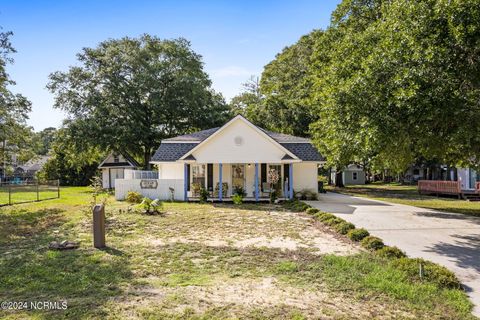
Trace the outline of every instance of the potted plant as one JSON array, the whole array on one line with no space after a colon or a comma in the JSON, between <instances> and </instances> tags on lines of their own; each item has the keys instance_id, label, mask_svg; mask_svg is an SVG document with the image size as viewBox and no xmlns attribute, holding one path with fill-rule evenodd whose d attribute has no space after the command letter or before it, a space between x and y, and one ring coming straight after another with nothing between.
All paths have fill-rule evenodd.
<instances>
[{"instance_id":1,"label":"potted plant","mask_svg":"<svg viewBox=\"0 0 480 320\"><path fill-rule=\"evenodd\" d=\"M234 204L240 204L243 202L243 198L246 196L246 192L244 188L240 186L234 186L233 191L232 200Z\"/></svg>"}]
</instances>

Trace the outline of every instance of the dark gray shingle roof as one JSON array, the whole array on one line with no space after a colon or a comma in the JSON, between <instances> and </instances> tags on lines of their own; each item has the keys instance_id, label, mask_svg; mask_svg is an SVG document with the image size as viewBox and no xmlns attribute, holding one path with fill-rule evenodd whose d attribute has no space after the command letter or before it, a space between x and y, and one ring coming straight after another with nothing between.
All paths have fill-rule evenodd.
<instances>
[{"instance_id":1,"label":"dark gray shingle roof","mask_svg":"<svg viewBox=\"0 0 480 320\"><path fill-rule=\"evenodd\" d=\"M217 128L213 128L200 131L192 133L166 139L162 140L165 141L185 141L200 142L204 140L217 131L220 127L215 127Z\"/></svg>"},{"instance_id":2,"label":"dark gray shingle roof","mask_svg":"<svg viewBox=\"0 0 480 320\"><path fill-rule=\"evenodd\" d=\"M281 143L281 145L294 154L300 159L304 161L325 161L324 157L320 155L316 148L310 143Z\"/></svg>"},{"instance_id":3,"label":"dark gray shingle roof","mask_svg":"<svg viewBox=\"0 0 480 320\"><path fill-rule=\"evenodd\" d=\"M258 128L262 130L273 139L279 143L309 143L310 141L309 139L301 137L294 136L286 134L269 131L260 128Z\"/></svg>"},{"instance_id":4,"label":"dark gray shingle roof","mask_svg":"<svg viewBox=\"0 0 480 320\"><path fill-rule=\"evenodd\" d=\"M189 151L195 147L199 143L162 143L155 153L153 157L152 156L152 161L175 161L179 159Z\"/></svg>"}]
</instances>

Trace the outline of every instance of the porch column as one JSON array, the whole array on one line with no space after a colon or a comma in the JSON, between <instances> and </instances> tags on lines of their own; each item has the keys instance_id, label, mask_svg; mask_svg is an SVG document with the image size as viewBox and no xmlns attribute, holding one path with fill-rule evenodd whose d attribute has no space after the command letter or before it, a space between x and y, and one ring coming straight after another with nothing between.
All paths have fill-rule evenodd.
<instances>
[{"instance_id":1,"label":"porch column","mask_svg":"<svg viewBox=\"0 0 480 320\"><path fill-rule=\"evenodd\" d=\"M185 162L184 167L184 201L188 201L188 196L187 192L188 188L188 166Z\"/></svg>"},{"instance_id":2,"label":"porch column","mask_svg":"<svg viewBox=\"0 0 480 320\"><path fill-rule=\"evenodd\" d=\"M219 163L219 200L221 203L223 196L223 191L222 174L222 163Z\"/></svg>"},{"instance_id":3,"label":"porch column","mask_svg":"<svg viewBox=\"0 0 480 320\"><path fill-rule=\"evenodd\" d=\"M289 199L293 199L293 163L290 163L289 166Z\"/></svg>"},{"instance_id":4,"label":"porch column","mask_svg":"<svg viewBox=\"0 0 480 320\"><path fill-rule=\"evenodd\" d=\"M259 195L258 180L258 163L255 163L255 176L254 180L255 190L255 200L257 203L259 199Z\"/></svg>"}]
</instances>

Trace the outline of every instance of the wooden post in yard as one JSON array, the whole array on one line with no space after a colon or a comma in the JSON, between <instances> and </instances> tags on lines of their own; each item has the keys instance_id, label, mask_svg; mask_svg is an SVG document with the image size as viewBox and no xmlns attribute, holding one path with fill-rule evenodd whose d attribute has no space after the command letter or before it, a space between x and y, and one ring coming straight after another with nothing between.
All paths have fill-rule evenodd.
<instances>
[{"instance_id":1,"label":"wooden post in yard","mask_svg":"<svg viewBox=\"0 0 480 320\"><path fill-rule=\"evenodd\" d=\"M60 198L60 190L59 183L59 179L57 179L57 198Z\"/></svg>"},{"instance_id":2,"label":"wooden post in yard","mask_svg":"<svg viewBox=\"0 0 480 320\"><path fill-rule=\"evenodd\" d=\"M13 204L12 203L11 200L11 182L9 182L8 187L9 201L9 205Z\"/></svg>"},{"instance_id":3,"label":"wooden post in yard","mask_svg":"<svg viewBox=\"0 0 480 320\"><path fill-rule=\"evenodd\" d=\"M105 209L103 205L95 205L93 209L93 229L94 247L97 248L104 248L105 246Z\"/></svg>"},{"instance_id":4,"label":"wooden post in yard","mask_svg":"<svg viewBox=\"0 0 480 320\"><path fill-rule=\"evenodd\" d=\"M38 201L40 201L39 196L39 184L38 179L36 185L37 200Z\"/></svg>"}]
</instances>

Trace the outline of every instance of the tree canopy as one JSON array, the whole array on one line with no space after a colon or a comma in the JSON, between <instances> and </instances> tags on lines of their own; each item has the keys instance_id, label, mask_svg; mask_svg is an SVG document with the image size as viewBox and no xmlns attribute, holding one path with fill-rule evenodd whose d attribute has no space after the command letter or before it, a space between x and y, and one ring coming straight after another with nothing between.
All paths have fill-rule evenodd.
<instances>
[{"instance_id":1,"label":"tree canopy","mask_svg":"<svg viewBox=\"0 0 480 320\"><path fill-rule=\"evenodd\" d=\"M30 150L24 146L29 145L31 136L31 128L26 125L26 121L31 110L31 104L25 96L14 93L9 89L16 84L8 75L6 68L9 63L13 63L13 59L11 58L11 54L16 52L12 46L10 40L13 32L0 32L0 147L0 158L3 163L3 169L7 170L4 161L8 161L14 154L20 158L24 157L26 158L30 156L24 152Z\"/></svg>"},{"instance_id":2,"label":"tree canopy","mask_svg":"<svg viewBox=\"0 0 480 320\"><path fill-rule=\"evenodd\" d=\"M78 139L80 147L87 144L104 149L124 150L132 154L143 158L144 164L148 166L152 153L164 138L191 131L213 127L224 123L229 116L228 109L222 96L211 89L211 81L203 69L203 63L200 56L192 50L188 41L184 39L164 40L148 35L144 35L138 38L125 38L104 41L95 48L85 48L78 56L79 66L72 67L66 72L56 72L50 75L48 87L55 95L55 106L67 112L71 119L67 124L76 133L71 139Z\"/></svg>"},{"instance_id":3,"label":"tree canopy","mask_svg":"<svg viewBox=\"0 0 480 320\"><path fill-rule=\"evenodd\" d=\"M360 1L344 0L333 14L331 26L324 40L318 43L314 54L315 66L313 73L315 85L314 95L320 119L312 127L316 142L333 162L344 165L349 160L365 161L401 172L416 158L437 159L445 163L456 164L462 163L478 164L480 124L477 120L480 109L479 101L479 47L480 7L473 1L451 1L433 0L414 2L404 0L388 1Z\"/></svg>"},{"instance_id":4,"label":"tree canopy","mask_svg":"<svg viewBox=\"0 0 480 320\"><path fill-rule=\"evenodd\" d=\"M283 50L264 70L260 83L262 102L259 107L270 127L286 133L312 136L315 143L331 165L340 168L353 161L378 169L387 168L400 173L417 159L434 160L453 165L478 165L480 154L480 60L480 7L476 0L433 0L419 1L397 0L343 0L332 15L330 27L323 31L315 31L303 37L295 44Z\"/></svg>"}]
</instances>

